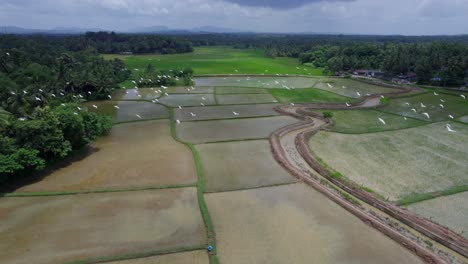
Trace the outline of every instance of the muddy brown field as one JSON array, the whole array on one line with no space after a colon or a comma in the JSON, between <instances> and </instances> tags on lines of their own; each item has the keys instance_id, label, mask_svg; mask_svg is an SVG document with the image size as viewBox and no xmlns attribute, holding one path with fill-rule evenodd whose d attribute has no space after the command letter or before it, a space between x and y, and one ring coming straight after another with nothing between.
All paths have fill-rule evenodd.
<instances>
[{"instance_id":1,"label":"muddy brown field","mask_svg":"<svg viewBox=\"0 0 468 264\"><path fill-rule=\"evenodd\" d=\"M301 183L294 184L240 191L206 194L205 196L215 227L217 238L218 255L221 263L392 263L421 263L420 259L376 230L366 225L351 214L313 189Z\"/></svg>"},{"instance_id":2,"label":"muddy brown field","mask_svg":"<svg viewBox=\"0 0 468 264\"><path fill-rule=\"evenodd\" d=\"M170 125L168 120L157 120L123 124L114 126L109 135L98 140L92 145L98 150L83 159L72 163L68 166L59 169L37 182L18 189L19 192L60 191L67 191L122 188L139 187L149 187L176 184L189 184L197 182L197 178L194 160L190 149L172 138L170 132Z\"/></svg>"},{"instance_id":3,"label":"muddy brown field","mask_svg":"<svg viewBox=\"0 0 468 264\"><path fill-rule=\"evenodd\" d=\"M221 141L232 140L265 138L269 136L271 132L281 127L297 122L297 120L291 117L285 116L278 116L274 117L250 118L246 119L224 120L185 122L176 125L177 135L180 139L184 141L198 144L201 143Z\"/></svg>"},{"instance_id":4,"label":"muddy brown field","mask_svg":"<svg viewBox=\"0 0 468 264\"><path fill-rule=\"evenodd\" d=\"M0 263L18 264L23 263L61 263L69 261L108 256L120 255L186 247L203 246L206 241L206 232L199 209L195 187L174 189L131 192L88 194L47 197L36 197L4 198L0 199L0 220L2 224L0 228Z\"/></svg>"},{"instance_id":5,"label":"muddy brown field","mask_svg":"<svg viewBox=\"0 0 468 264\"><path fill-rule=\"evenodd\" d=\"M168 263L173 264L209 264L208 254L203 250L194 251L186 252L171 254L156 256L152 257L135 259L120 261L112 262L107 263L109 264L164 264Z\"/></svg>"},{"instance_id":6,"label":"muddy brown field","mask_svg":"<svg viewBox=\"0 0 468 264\"><path fill-rule=\"evenodd\" d=\"M200 154L205 176L206 190L209 192L223 191L256 187L276 184L296 182L294 178L275 161L271 153L268 140L255 140L252 141L216 143L197 145L196 147Z\"/></svg>"}]
</instances>

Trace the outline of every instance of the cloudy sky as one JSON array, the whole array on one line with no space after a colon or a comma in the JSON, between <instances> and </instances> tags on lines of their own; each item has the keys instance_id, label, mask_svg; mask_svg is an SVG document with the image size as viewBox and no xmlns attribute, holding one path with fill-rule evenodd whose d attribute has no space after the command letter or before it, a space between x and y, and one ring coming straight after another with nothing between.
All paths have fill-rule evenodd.
<instances>
[{"instance_id":1,"label":"cloudy sky","mask_svg":"<svg viewBox=\"0 0 468 264\"><path fill-rule=\"evenodd\" d=\"M0 0L0 26L15 26L31 28L49 29L59 27L101 28L109 30L126 30L143 27L163 25L173 28L183 29L205 26L213 26L260 32L329 32L344 33L425 35L438 34L468 34L468 0L297 0Z\"/></svg>"}]
</instances>

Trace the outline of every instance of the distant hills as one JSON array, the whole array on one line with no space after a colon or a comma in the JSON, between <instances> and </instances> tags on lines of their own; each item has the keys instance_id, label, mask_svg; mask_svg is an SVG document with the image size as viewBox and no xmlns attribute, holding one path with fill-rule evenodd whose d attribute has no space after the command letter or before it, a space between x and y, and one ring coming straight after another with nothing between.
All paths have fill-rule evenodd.
<instances>
[{"instance_id":1,"label":"distant hills","mask_svg":"<svg viewBox=\"0 0 468 264\"><path fill-rule=\"evenodd\" d=\"M165 34L190 33L196 34L205 33L239 33L244 31L233 29L220 27L208 26L197 27L190 29L172 29L166 26L153 26L130 29L131 30L113 30L98 28L90 28L68 27L59 27L51 29L35 29L25 28L14 26L2 26L0 29L0 34L80 34L91 31L95 32L100 31L113 31L121 33L167 33Z\"/></svg>"}]
</instances>

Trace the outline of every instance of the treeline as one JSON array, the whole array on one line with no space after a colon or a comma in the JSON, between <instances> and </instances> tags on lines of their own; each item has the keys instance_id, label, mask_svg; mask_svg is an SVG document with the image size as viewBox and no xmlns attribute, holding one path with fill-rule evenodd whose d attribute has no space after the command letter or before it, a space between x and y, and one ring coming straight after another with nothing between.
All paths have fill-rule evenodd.
<instances>
[{"instance_id":1,"label":"treeline","mask_svg":"<svg viewBox=\"0 0 468 264\"><path fill-rule=\"evenodd\" d=\"M120 60L105 61L97 53L89 51L74 52L48 38L43 41L39 38L27 38L12 36L0 36L0 181L14 180L44 168L49 164L65 157L110 130L112 123L109 117L100 116L86 111L79 106L80 101L107 98L116 87L130 76L130 72Z\"/></svg>"},{"instance_id":2,"label":"treeline","mask_svg":"<svg viewBox=\"0 0 468 264\"><path fill-rule=\"evenodd\" d=\"M182 85L187 86L193 84L192 78L193 76L193 68L186 68L182 70L174 69L176 70L157 70L152 64L148 64L144 71L135 74L137 77L137 81L134 81L135 86L140 87L150 87L169 86Z\"/></svg>"},{"instance_id":3,"label":"treeline","mask_svg":"<svg viewBox=\"0 0 468 264\"><path fill-rule=\"evenodd\" d=\"M464 44L450 43L435 43L409 44L355 44L347 46L318 46L311 49L312 50L301 54L299 59L301 63L311 63L313 66L325 68L332 72L342 71L346 71L350 72L357 69L379 69L390 75L404 74L410 72L415 72L417 75L417 82L420 84L427 84L449 86L456 86L463 85L468 79L468 45Z\"/></svg>"}]
</instances>

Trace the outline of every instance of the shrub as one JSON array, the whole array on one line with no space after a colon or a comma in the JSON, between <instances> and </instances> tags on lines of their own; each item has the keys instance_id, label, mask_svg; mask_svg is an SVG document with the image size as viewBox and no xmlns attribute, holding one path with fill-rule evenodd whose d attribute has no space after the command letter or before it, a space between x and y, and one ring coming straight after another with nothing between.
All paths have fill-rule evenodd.
<instances>
[{"instance_id":1,"label":"shrub","mask_svg":"<svg viewBox=\"0 0 468 264\"><path fill-rule=\"evenodd\" d=\"M332 118L333 116L333 112L327 111L326 111L322 113L324 118Z\"/></svg>"}]
</instances>

